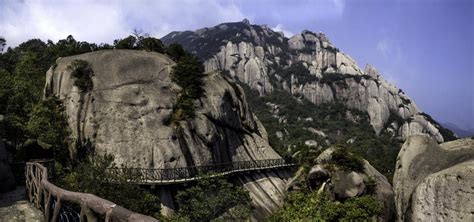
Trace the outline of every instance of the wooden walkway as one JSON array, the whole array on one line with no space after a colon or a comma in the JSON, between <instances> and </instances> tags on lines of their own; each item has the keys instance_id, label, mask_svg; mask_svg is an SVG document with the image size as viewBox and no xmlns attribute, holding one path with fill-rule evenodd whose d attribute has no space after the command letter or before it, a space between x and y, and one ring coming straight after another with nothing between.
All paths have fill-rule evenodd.
<instances>
[{"instance_id":1,"label":"wooden walkway","mask_svg":"<svg viewBox=\"0 0 474 222\"><path fill-rule=\"evenodd\" d=\"M275 169L295 166L295 164L287 162L283 159L266 159L262 160L240 161L218 164L186 167L161 169L137 168L114 168L107 170L111 178L122 178L123 174L127 178L127 182L131 182L144 185L163 185L185 183L195 181L207 177L216 177L238 173Z\"/></svg>"}]
</instances>

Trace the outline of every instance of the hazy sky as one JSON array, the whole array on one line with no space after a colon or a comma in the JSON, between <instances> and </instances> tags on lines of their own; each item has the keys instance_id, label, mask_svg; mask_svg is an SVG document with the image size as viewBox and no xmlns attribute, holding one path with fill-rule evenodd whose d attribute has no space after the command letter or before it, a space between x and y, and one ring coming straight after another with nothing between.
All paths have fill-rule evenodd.
<instances>
[{"instance_id":1,"label":"hazy sky","mask_svg":"<svg viewBox=\"0 0 474 222\"><path fill-rule=\"evenodd\" d=\"M368 63L374 65L384 77L404 90L417 104L423 110L441 122L451 122L465 128L474 126L474 1L470 0L360 0L356 1L342 0L279 0L248 0L220 1L216 0L122 1L82 1L50 0L46 1L18 0L0 0L0 36L4 36L11 47L31 38L51 39L55 41L62 39L71 34L77 39L82 41L111 43L114 39L126 36L135 28L142 29L153 36L160 37L173 30L191 30L224 22L241 20L246 17L254 24L265 24L285 32L287 36L298 33L305 28L316 32L323 31L336 46L353 57L362 68Z\"/></svg>"}]
</instances>

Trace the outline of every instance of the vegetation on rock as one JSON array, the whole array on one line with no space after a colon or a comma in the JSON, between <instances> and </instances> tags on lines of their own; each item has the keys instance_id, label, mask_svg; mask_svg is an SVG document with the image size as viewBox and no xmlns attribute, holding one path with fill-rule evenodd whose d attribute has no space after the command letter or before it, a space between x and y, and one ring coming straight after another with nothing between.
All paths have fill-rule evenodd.
<instances>
[{"instance_id":1,"label":"vegetation on rock","mask_svg":"<svg viewBox=\"0 0 474 222\"><path fill-rule=\"evenodd\" d=\"M318 106L304 99L297 99L285 91L276 89L270 94L260 97L256 91L251 89L246 84L241 84L247 96L246 97L250 107L257 116L264 126L268 133L270 143L275 150L283 156L290 157L300 150L300 155L303 159L300 163L304 164L305 160L309 160L322 150L332 145L340 145L345 147L352 152L368 160L377 169L388 178L392 179L397 155L401 146L401 142L387 133L376 136L374 131L369 122L368 114L360 111L348 108L342 104L338 103L327 103ZM308 140L315 140L321 148L313 147L307 147L304 143ZM315 129L324 133L326 137L314 133L310 129ZM352 114L356 122L347 118L348 113ZM283 138L278 138L277 133L282 133ZM276 104L278 111L274 110Z\"/></svg>"},{"instance_id":2,"label":"vegetation on rock","mask_svg":"<svg viewBox=\"0 0 474 222\"><path fill-rule=\"evenodd\" d=\"M93 71L87 61L81 60L74 60L68 67L68 68L72 73L72 77L76 78L74 82L74 85L78 87L82 92L86 92L91 90L93 87L92 77L93 75Z\"/></svg>"},{"instance_id":3,"label":"vegetation on rock","mask_svg":"<svg viewBox=\"0 0 474 222\"><path fill-rule=\"evenodd\" d=\"M337 166L340 167L345 170L350 171L363 172L364 170L364 164L363 159L359 156L349 151L348 151L346 147L342 147L338 146L333 152L332 155L332 159Z\"/></svg>"},{"instance_id":4,"label":"vegetation on rock","mask_svg":"<svg viewBox=\"0 0 474 222\"><path fill-rule=\"evenodd\" d=\"M181 88L178 99L175 105L170 121L175 123L178 121L194 117L195 113L194 114L195 108L194 101L200 98L204 93L203 87L204 67L198 58L184 51L180 45L171 45L167 51L171 57L177 61L177 64L172 69L171 77L172 81L179 85Z\"/></svg>"}]
</instances>

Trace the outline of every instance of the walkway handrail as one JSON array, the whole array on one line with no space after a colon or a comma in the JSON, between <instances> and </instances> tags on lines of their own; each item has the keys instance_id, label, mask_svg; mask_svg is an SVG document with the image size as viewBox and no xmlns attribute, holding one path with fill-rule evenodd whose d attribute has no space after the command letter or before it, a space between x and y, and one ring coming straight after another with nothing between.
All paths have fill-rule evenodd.
<instances>
[{"instance_id":1,"label":"walkway handrail","mask_svg":"<svg viewBox=\"0 0 474 222\"><path fill-rule=\"evenodd\" d=\"M131 182L134 182L142 184L158 184L181 183L199 179L203 176L210 176L225 175L238 172L286 167L296 165L292 163L288 163L283 159L267 159L261 160L239 161L224 163L208 165L195 166L172 168L152 169L154 168L109 168L107 172L110 174L110 178L116 178L121 175L127 175L127 178L133 178Z\"/></svg>"},{"instance_id":2,"label":"walkway handrail","mask_svg":"<svg viewBox=\"0 0 474 222\"><path fill-rule=\"evenodd\" d=\"M38 162L28 162L26 165L26 170L25 174L26 178L26 185L29 201L35 204L35 206L44 212L44 221L59 221L59 213L62 205L69 202L80 206L80 221L94 221L101 220L101 218L106 221L133 221L154 222L159 221L154 218L133 212L118 205L112 202L88 193L82 193L65 190L58 187L48 181L48 169Z\"/></svg>"}]
</instances>

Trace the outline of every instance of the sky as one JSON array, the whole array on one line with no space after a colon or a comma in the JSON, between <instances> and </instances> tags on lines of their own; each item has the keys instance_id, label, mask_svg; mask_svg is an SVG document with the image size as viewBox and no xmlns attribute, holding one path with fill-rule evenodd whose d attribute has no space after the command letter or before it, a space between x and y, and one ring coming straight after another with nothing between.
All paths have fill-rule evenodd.
<instances>
[{"instance_id":1,"label":"sky","mask_svg":"<svg viewBox=\"0 0 474 222\"><path fill-rule=\"evenodd\" d=\"M0 0L0 35L6 38L8 46L15 46L31 38L50 39L54 41L66 38L70 33L78 40L99 43L106 42L111 44L114 39L126 37L136 28L140 29L154 37L161 37L172 31L192 30L216 25L223 22L233 22L248 18L252 24L266 24L278 31L282 31L289 37L306 29L316 32L323 31L335 46L355 59L362 69L367 62L376 67L384 78L401 88L415 101L419 108L441 122L453 123L465 129L474 127L474 1L470 0L351 0L217 0L138 0L132 1L118 0L114 1L88 0Z\"/></svg>"}]
</instances>

